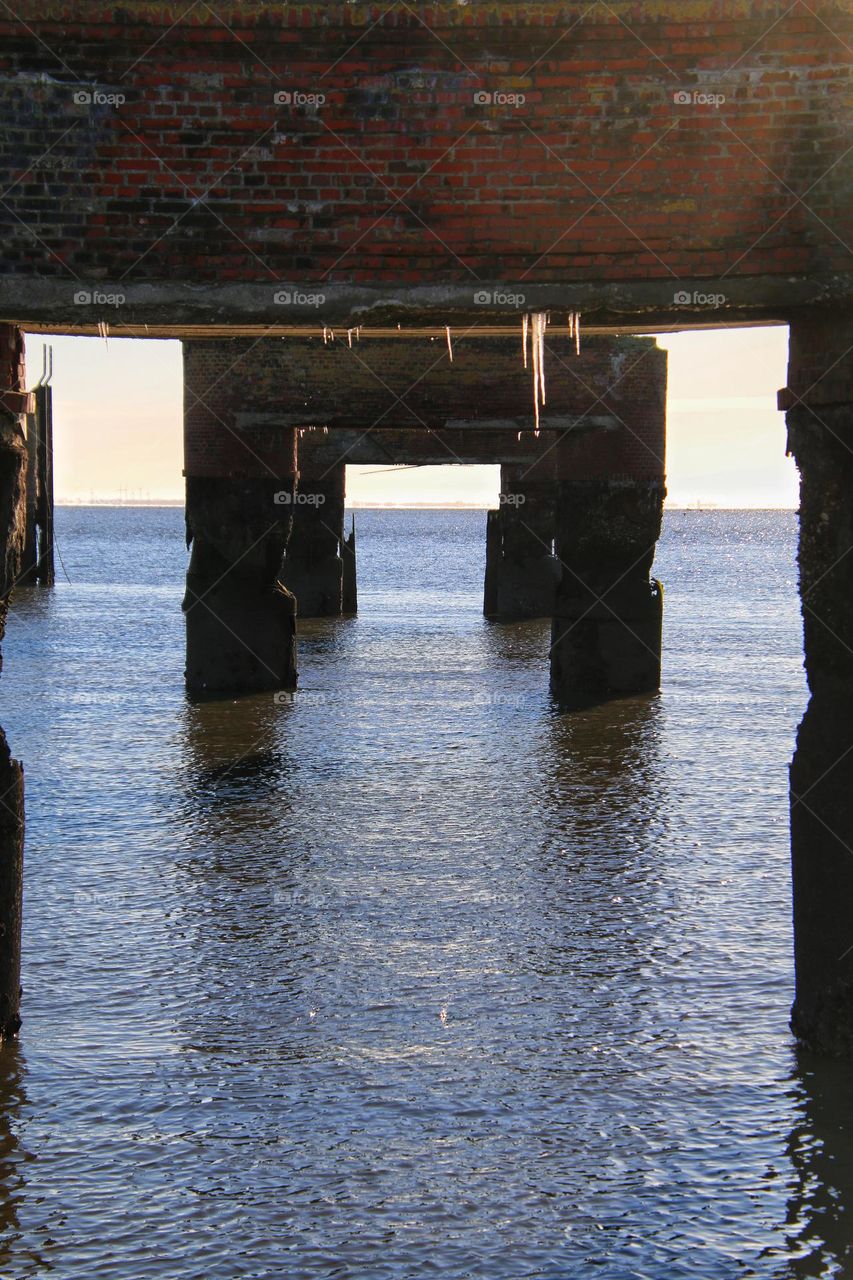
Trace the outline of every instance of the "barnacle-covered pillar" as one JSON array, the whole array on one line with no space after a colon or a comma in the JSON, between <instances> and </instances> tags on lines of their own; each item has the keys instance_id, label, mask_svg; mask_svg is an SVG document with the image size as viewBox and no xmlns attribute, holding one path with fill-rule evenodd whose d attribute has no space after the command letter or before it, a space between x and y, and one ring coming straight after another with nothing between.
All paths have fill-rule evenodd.
<instances>
[{"instance_id":1,"label":"barnacle-covered pillar","mask_svg":"<svg viewBox=\"0 0 853 1280\"><path fill-rule=\"evenodd\" d=\"M10 596L20 571L26 531L26 494L27 448L24 427L24 414L33 407L25 391L23 333L13 324L0 324L0 641L4 634ZM22 765L12 757L5 735L0 728L0 912L0 1036L13 1035L19 1027L24 825L24 778Z\"/></svg>"},{"instance_id":2,"label":"barnacle-covered pillar","mask_svg":"<svg viewBox=\"0 0 853 1280\"><path fill-rule=\"evenodd\" d=\"M787 410L788 444L800 471L800 522L799 563L806 670L811 697L799 730L791 771L791 829L796 988L791 1024L798 1037L814 1050L853 1058L853 718L853 327L853 314L828 312L801 316L791 323L788 386L780 395L780 407Z\"/></svg>"},{"instance_id":3,"label":"barnacle-covered pillar","mask_svg":"<svg viewBox=\"0 0 853 1280\"><path fill-rule=\"evenodd\" d=\"M339 462L334 465L312 464L310 445L306 447L309 432L298 443L299 476L293 506L293 527L282 567L282 580L296 598L298 617L340 616L343 610L344 572L345 463Z\"/></svg>"},{"instance_id":4,"label":"barnacle-covered pillar","mask_svg":"<svg viewBox=\"0 0 853 1280\"><path fill-rule=\"evenodd\" d=\"M296 480L296 430L284 422L278 404L278 381L272 374L263 342L225 341L184 343L186 522L191 555L183 605L186 618L186 684L191 692L245 692L296 687L295 599L280 581L282 560L291 529Z\"/></svg>"},{"instance_id":5,"label":"barnacle-covered pillar","mask_svg":"<svg viewBox=\"0 0 853 1280\"><path fill-rule=\"evenodd\" d=\"M661 676L662 588L650 575L660 532L665 491L664 466L667 356L652 340L634 340L632 357L636 362L628 396L624 377L614 372L613 385L602 400L615 419L607 432L587 432L582 425L564 435L556 449L559 478L556 524L556 553L562 569L553 618L550 685L555 698L566 708L586 706L613 698L658 690Z\"/></svg>"},{"instance_id":6,"label":"barnacle-covered pillar","mask_svg":"<svg viewBox=\"0 0 853 1280\"><path fill-rule=\"evenodd\" d=\"M501 465L501 489L499 510L488 516L486 579L484 589L484 615L506 620L552 616L560 566L553 554L556 489L553 471L553 456L548 456L542 465Z\"/></svg>"}]
</instances>

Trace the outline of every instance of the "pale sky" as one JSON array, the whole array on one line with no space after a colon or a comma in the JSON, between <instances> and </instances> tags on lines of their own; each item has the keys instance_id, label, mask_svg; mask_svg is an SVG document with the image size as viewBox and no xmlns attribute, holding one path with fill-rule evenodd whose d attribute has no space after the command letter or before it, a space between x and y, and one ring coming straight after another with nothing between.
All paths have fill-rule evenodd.
<instances>
[{"instance_id":1,"label":"pale sky","mask_svg":"<svg viewBox=\"0 0 853 1280\"><path fill-rule=\"evenodd\" d=\"M786 383L787 329L766 327L663 335L658 342L670 352L667 451L668 505L681 506L698 502L726 506L797 507L797 474L793 461L785 457L785 417L776 410L776 391ZM128 498L176 500L182 499L182 368L179 341L54 337L54 435L56 500L74 502ZM347 475L347 500L356 503L463 502L497 505L499 468L445 466L387 472L375 467L349 467ZM28 380L32 386L42 370L42 337L27 337Z\"/></svg>"}]
</instances>

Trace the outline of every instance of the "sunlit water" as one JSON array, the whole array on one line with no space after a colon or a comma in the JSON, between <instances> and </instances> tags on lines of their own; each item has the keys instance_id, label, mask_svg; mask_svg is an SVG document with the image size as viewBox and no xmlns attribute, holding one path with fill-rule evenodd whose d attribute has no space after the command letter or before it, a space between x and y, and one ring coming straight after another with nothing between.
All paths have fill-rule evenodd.
<instances>
[{"instance_id":1,"label":"sunlit water","mask_svg":"<svg viewBox=\"0 0 853 1280\"><path fill-rule=\"evenodd\" d=\"M671 513L656 566L667 587L663 693L563 716L548 701L548 623L496 626L480 616L486 516L468 512L360 512L358 619L302 626L299 692L291 706L268 696L191 705L182 689L182 511L78 509L59 512L60 551L71 583L18 593L5 647L2 722L27 771L24 1021L19 1044L0 1053L1 1276L329 1280L671 1278L812 1277L852 1274L853 1144L846 1072L798 1057L786 1026L792 994L786 770L805 700L792 513Z\"/></svg>"}]
</instances>

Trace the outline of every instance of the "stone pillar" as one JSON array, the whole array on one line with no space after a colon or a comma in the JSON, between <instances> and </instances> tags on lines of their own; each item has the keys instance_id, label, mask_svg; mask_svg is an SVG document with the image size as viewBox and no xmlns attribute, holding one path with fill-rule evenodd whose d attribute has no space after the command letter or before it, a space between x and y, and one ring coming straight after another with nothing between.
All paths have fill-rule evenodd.
<instances>
[{"instance_id":1,"label":"stone pillar","mask_svg":"<svg viewBox=\"0 0 853 1280\"><path fill-rule=\"evenodd\" d=\"M555 593L560 574L559 566L553 554L556 489L551 466L502 465L500 507L487 528L487 582L484 592L484 614L508 620L552 616Z\"/></svg>"},{"instance_id":2,"label":"stone pillar","mask_svg":"<svg viewBox=\"0 0 853 1280\"><path fill-rule=\"evenodd\" d=\"M20 570L26 531L26 487L27 449L24 428L24 416L31 405L25 390L23 333L13 325L0 323L0 641L4 633L10 595ZM5 735L0 728L0 1036L15 1034L20 1024L20 982L24 831L24 777L22 765L12 757Z\"/></svg>"},{"instance_id":3,"label":"stone pillar","mask_svg":"<svg viewBox=\"0 0 853 1280\"><path fill-rule=\"evenodd\" d=\"M355 517L353 513L351 531L348 537L344 540L343 549L343 601L342 605L343 613L351 615L357 613L358 607L357 578L357 561Z\"/></svg>"},{"instance_id":4,"label":"stone pillar","mask_svg":"<svg viewBox=\"0 0 853 1280\"><path fill-rule=\"evenodd\" d=\"M814 1051L853 1057L853 730L853 355L853 314L818 313L799 317L791 323L788 386L779 396L780 408L787 409L788 447L801 471L799 564L804 632L805 665L811 697L800 727L790 775L793 900L796 995L791 1017L794 1033Z\"/></svg>"},{"instance_id":5,"label":"stone pillar","mask_svg":"<svg viewBox=\"0 0 853 1280\"><path fill-rule=\"evenodd\" d=\"M342 553L344 538L345 496L345 465L311 467L310 452L303 450L300 440L298 452L299 474L293 512L293 528L282 568L282 580L296 598L298 617L341 616L343 610L344 563Z\"/></svg>"},{"instance_id":6,"label":"stone pillar","mask_svg":"<svg viewBox=\"0 0 853 1280\"><path fill-rule=\"evenodd\" d=\"M616 393L604 401L617 417L617 424L607 432L584 431L583 427L567 432L556 449L559 479L556 521L556 553L562 569L554 610L551 657L551 687L554 697L566 708L589 706L612 698L656 691L660 686L662 631L662 586L649 576L660 534L665 493L664 467L667 354L651 342L631 385L636 398L623 404Z\"/></svg>"},{"instance_id":7,"label":"stone pillar","mask_svg":"<svg viewBox=\"0 0 853 1280\"><path fill-rule=\"evenodd\" d=\"M278 384L265 357L265 342L235 341L184 343L186 516L188 545L192 548L183 607L186 617L187 652L186 681L190 691L237 693L296 687L295 599L280 581L282 558L290 534L296 481L296 429L283 423L277 408Z\"/></svg>"}]
</instances>

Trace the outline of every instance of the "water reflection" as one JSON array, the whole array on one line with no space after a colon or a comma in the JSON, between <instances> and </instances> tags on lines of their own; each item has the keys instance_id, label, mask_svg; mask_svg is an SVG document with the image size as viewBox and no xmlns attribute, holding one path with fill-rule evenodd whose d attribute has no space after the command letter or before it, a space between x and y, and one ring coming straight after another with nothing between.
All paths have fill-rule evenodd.
<instances>
[{"instance_id":1,"label":"water reflection","mask_svg":"<svg viewBox=\"0 0 853 1280\"><path fill-rule=\"evenodd\" d=\"M789 1201L786 1228L793 1256L783 1275L794 1280L809 1280L830 1275L848 1276L853 1270L853 1097L850 1086L850 1064L818 1058L798 1048L791 1083L798 1103L799 1121L791 1131L788 1153L795 1176L794 1189Z\"/></svg>"},{"instance_id":2,"label":"water reflection","mask_svg":"<svg viewBox=\"0 0 853 1280\"><path fill-rule=\"evenodd\" d=\"M24 1082L26 1067L23 1051L19 1041L0 1042L0 1271L18 1276L35 1273L46 1266L45 1257L29 1241L26 1251L31 1269L23 1274L21 1270L21 1213L24 1207L26 1186L25 1163L35 1157L28 1156L19 1141L18 1133L22 1126L24 1110L28 1103Z\"/></svg>"}]
</instances>

